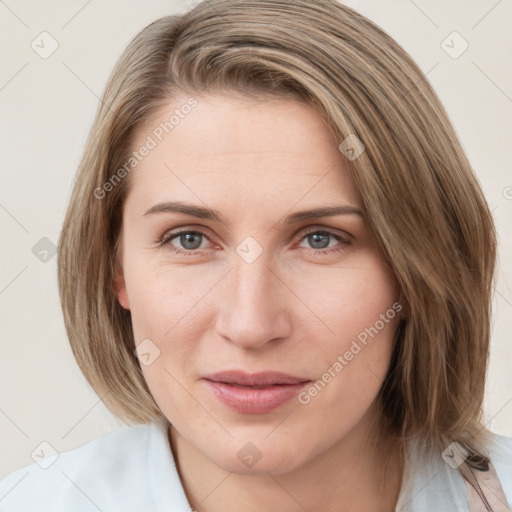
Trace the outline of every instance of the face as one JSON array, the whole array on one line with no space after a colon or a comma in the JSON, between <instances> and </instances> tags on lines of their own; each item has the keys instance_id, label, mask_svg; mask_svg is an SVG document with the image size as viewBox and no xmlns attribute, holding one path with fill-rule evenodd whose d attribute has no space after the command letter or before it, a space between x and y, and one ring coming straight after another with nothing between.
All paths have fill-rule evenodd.
<instances>
[{"instance_id":1,"label":"face","mask_svg":"<svg viewBox=\"0 0 512 512\"><path fill-rule=\"evenodd\" d=\"M184 442L225 470L240 473L286 472L297 468L344 441L350 432L367 421L388 368L400 311L396 282L379 255L367 231L359 197L344 163L344 158L321 118L307 105L288 99L259 102L213 95L196 97L197 103L167 134L160 125L187 102L187 98L175 99L136 134L134 151L152 139L155 144L132 172L130 190L124 205L120 264L117 283L120 305L130 310L142 371L155 401ZM269 375L249 380L260 372L280 372L291 376ZM325 208L339 208L316 215L302 213ZM244 372L248 381L236 374L215 376L228 371ZM176 211L176 203L190 208Z\"/></svg>"}]
</instances>

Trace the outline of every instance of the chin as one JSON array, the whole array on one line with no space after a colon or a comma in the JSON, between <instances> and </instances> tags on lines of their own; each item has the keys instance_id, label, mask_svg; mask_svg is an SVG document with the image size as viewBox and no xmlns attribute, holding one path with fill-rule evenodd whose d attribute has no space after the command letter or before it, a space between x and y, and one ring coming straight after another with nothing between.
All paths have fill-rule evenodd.
<instances>
[{"instance_id":1,"label":"chin","mask_svg":"<svg viewBox=\"0 0 512 512\"><path fill-rule=\"evenodd\" d=\"M303 458L304 453L293 446L287 447L282 444L277 446L267 443L263 446L261 446L265 443L256 441L254 443L247 441L243 443L234 442L235 447L226 447L219 453L213 454L212 461L218 466L225 470L236 474L257 475L264 475L268 473L277 475L286 473L292 471L305 462L297 458L299 451ZM229 452L234 453L234 456L228 457L226 456Z\"/></svg>"}]
</instances>

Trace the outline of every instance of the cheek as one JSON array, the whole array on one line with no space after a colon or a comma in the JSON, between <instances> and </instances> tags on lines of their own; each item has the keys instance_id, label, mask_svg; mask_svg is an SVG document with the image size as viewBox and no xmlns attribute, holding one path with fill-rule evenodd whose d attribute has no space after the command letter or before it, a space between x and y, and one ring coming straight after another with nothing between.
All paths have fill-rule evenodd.
<instances>
[{"instance_id":1,"label":"cheek","mask_svg":"<svg viewBox=\"0 0 512 512\"><path fill-rule=\"evenodd\" d=\"M363 395L368 391L371 395L373 387L381 385L389 368L398 322L396 312L390 307L383 309L382 315L371 316L365 319L368 323L362 323L358 320L350 319L339 329L345 329L333 343L323 345L323 367L319 372L319 380L316 387L321 389L328 387L345 395Z\"/></svg>"},{"instance_id":2,"label":"cheek","mask_svg":"<svg viewBox=\"0 0 512 512\"><path fill-rule=\"evenodd\" d=\"M317 276L317 279L308 281L304 280L298 281L302 284L295 289L304 298L311 310L319 319L323 320L324 325L330 333L326 339L326 345L329 346L336 339L336 349L343 349L345 344L361 335L363 343L366 331L377 324L378 331L383 331L383 337L387 336L387 326L398 314L393 306L398 299L396 282L393 276L376 256L369 252L361 251L353 264L349 264L335 272Z\"/></svg>"},{"instance_id":3,"label":"cheek","mask_svg":"<svg viewBox=\"0 0 512 512\"><path fill-rule=\"evenodd\" d=\"M341 337L336 344L326 347L323 356L323 367L318 373L318 378L299 398L302 405L302 416L311 429L329 433L326 437L337 439L347 435L365 416L374 405L390 365L396 322L391 320L384 328L376 333L369 330L370 334L363 330L367 337L364 343L356 337Z\"/></svg>"},{"instance_id":4,"label":"cheek","mask_svg":"<svg viewBox=\"0 0 512 512\"><path fill-rule=\"evenodd\" d=\"M129 282L129 288L130 306L136 340L142 337L153 337L162 342L173 335L175 329L181 328L190 321L190 315L194 316L194 310L201 300L209 286L213 286L210 282L211 278L205 278L195 277L191 272L184 272L179 268L171 268L166 265L152 265L140 261L140 268L144 271L134 271Z\"/></svg>"},{"instance_id":5,"label":"cheek","mask_svg":"<svg viewBox=\"0 0 512 512\"><path fill-rule=\"evenodd\" d=\"M317 341L317 351L313 359L321 363L317 365L318 379L313 387L305 391L304 402L331 404L334 411L349 410L356 416L371 404L383 383L390 363L401 306L397 301L396 284L393 277L381 263L376 259L369 259L365 268L353 269L328 284L322 297L319 295L311 297L320 315L331 332L326 336L319 337Z\"/></svg>"},{"instance_id":6,"label":"cheek","mask_svg":"<svg viewBox=\"0 0 512 512\"><path fill-rule=\"evenodd\" d=\"M142 373L152 393L159 404L163 396L179 396L183 390L179 384L189 379L198 345L205 325L205 317L201 299L205 294L202 286L193 286L189 275L185 280L177 269L163 271L162 267L154 269L148 264L143 272L134 272L130 285L130 301L133 331L136 345L141 347L137 352L140 360ZM140 354L150 354L145 360ZM187 407L185 402L181 405L186 411Z\"/></svg>"}]
</instances>

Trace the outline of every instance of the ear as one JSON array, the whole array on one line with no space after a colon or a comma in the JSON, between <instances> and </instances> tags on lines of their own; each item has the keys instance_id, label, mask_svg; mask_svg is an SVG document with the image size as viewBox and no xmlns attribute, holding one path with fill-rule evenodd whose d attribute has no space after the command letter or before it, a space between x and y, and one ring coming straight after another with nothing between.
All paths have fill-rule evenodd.
<instances>
[{"instance_id":1,"label":"ear","mask_svg":"<svg viewBox=\"0 0 512 512\"><path fill-rule=\"evenodd\" d=\"M116 263L115 288L115 292L118 300L121 306L126 310L130 310L130 308L124 275L123 269L120 263Z\"/></svg>"}]
</instances>

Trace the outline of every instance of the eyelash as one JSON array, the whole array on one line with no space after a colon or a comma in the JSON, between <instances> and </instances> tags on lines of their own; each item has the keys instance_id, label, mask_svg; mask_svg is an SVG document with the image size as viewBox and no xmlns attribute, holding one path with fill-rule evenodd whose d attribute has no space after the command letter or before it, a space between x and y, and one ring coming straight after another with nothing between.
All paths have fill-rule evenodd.
<instances>
[{"instance_id":1,"label":"eyelash","mask_svg":"<svg viewBox=\"0 0 512 512\"><path fill-rule=\"evenodd\" d=\"M317 234L328 235L341 242L341 245L329 248L321 249L308 249L315 254L325 255L345 250L347 246L351 244L351 240L350 239L332 231L324 228L321 229L317 227L302 233L300 240L301 241L311 234ZM211 242L210 238L203 232L199 230L180 230L182 231L166 232L158 242L160 247L168 249L177 254L190 256L200 254L202 253L199 249L191 250L185 250L173 247L169 242L172 240L183 234L197 234L201 235Z\"/></svg>"}]
</instances>

